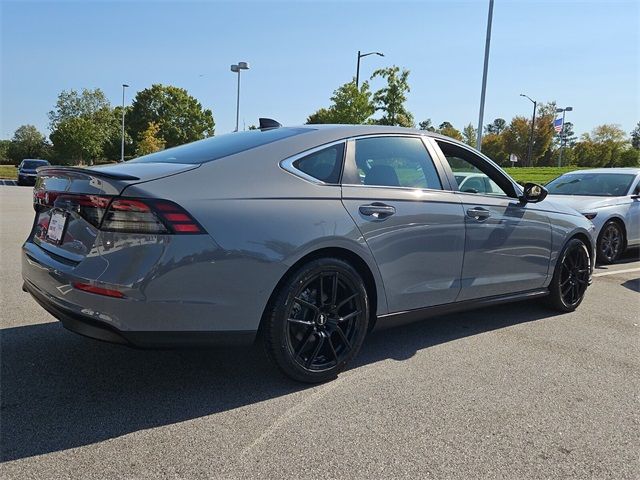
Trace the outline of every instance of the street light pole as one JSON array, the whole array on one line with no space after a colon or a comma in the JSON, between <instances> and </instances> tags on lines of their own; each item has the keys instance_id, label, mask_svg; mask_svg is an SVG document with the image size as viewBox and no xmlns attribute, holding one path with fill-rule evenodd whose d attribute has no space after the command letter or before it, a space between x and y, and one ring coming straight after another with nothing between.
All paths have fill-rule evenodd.
<instances>
[{"instance_id":1,"label":"street light pole","mask_svg":"<svg viewBox=\"0 0 640 480\"><path fill-rule=\"evenodd\" d=\"M248 70L250 65L246 62L238 62L238 64L231 65L230 69L232 72L237 73L237 97L236 120L236 126L234 132L238 132L239 128L239 117L240 95L240 74L241 70Z\"/></svg>"},{"instance_id":2,"label":"street light pole","mask_svg":"<svg viewBox=\"0 0 640 480\"><path fill-rule=\"evenodd\" d=\"M494 0L489 0L489 6L486 39L485 46L484 63L482 83L481 98L479 116L477 140L477 150L481 151L484 109L486 90L486 86L488 71L488 66L490 46L492 19Z\"/></svg>"},{"instance_id":3,"label":"street light pole","mask_svg":"<svg viewBox=\"0 0 640 480\"><path fill-rule=\"evenodd\" d=\"M121 162L124 162L125 134L125 89L130 86L126 84L122 84L122 127L121 150Z\"/></svg>"},{"instance_id":4,"label":"street light pole","mask_svg":"<svg viewBox=\"0 0 640 480\"><path fill-rule=\"evenodd\" d=\"M525 97L533 103L533 113L532 117L531 128L528 145L527 166L532 166L532 151L534 139L534 132L537 106L537 102L524 94L520 94L520 96Z\"/></svg>"},{"instance_id":5,"label":"street light pole","mask_svg":"<svg viewBox=\"0 0 640 480\"><path fill-rule=\"evenodd\" d=\"M567 107L563 108L557 108L556 113L562 112L563 116L562 117L562 127L560 133L560 151L558 161L558 167L562 167L562 160L563 152L565 141L565 114L567 111L571 111L574 109L571 107Z\"/></svg>"},{"instance_id":6,"label":"street light pole","mask_svg":"<svg viewBox=\"0 0 640 480\"><path fill-rule=\"evenodd\" d=\"M363 54L361 54L361 51L358 51L357 59L356 80L356 88L360 87L359 86L359 80L360 60L363 56L364 57L371 55L375 55L374 54L379 56L384 57L384 54L379 52L371 52Z\"/></svg>"}]
</instances>

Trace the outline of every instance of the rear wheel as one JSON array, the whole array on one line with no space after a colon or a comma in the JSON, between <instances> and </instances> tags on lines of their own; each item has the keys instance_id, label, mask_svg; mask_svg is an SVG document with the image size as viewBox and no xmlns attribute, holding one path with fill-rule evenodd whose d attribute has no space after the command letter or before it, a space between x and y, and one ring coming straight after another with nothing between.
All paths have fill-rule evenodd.
<instances>
[{"instance_id":1,"label":"rear wheel","mask_svg":"<svg viewBox=\"0 0 640 480\"><path fill-rule=\"evenodd\" d=\"M548 303L552 308L564 312L570 312L576 309L583 299L587 288L589 284L590 268L590 257L589 250L583 241L577 238L573 238L567 243L560 256L553 278L549 287L550 293L549 297L547 297Z\"/></svg>"},{"instance_id":2,"label":"rear wheel","mask_svg":"<svg viewBox=\"0 0 640 480\"><path fill-rule=\"evenodd\" d=\"M608 264L615 262L619 257L623 251L625 239L623 230L618 222L611 220L604 225L598 238L597 249L597 259L599 263Z\"/></svg>"},{"instance_id":3,"label":"rear wheel","mask_svg":"<svg viewBox=\"0 0 640 480\"><path fill-rule=\"evenodd\" d=\"M321 258L304 265L288 277L280 288L265 319L264 338L267 354L286 375L298 381L313 383L333 379L359 351L367 329L369 314L369 302L364 282L356 270L345 261L334 258Z\"/></svg>"}]
</instances>

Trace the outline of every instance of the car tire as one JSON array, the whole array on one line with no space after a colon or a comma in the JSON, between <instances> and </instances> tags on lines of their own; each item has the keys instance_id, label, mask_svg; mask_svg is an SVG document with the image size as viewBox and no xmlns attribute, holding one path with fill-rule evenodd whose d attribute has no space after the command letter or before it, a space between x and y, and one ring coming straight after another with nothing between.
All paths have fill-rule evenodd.
<instances>
[{"instance_id":1,"label":"car tire","mask_svg":"<svg viewBox=\"0 0 640 480\"><path fill-rule=\"evenodd\" d=\"M287 276L281 284L265 315L263 329L263 339L267 355L284 374L297 381L309 383L324 382L335 378L359 352L368 328L369 314L369 299L363 279L350 264L338 258L319 258L306 263Z\"/></svg>"},{"instance_id":2,"label":"car tire","mask_svg":"<svg viewBox=\"0 0 640 480\"><path fill-rule=\"evenodd\" d=\"M601 264L610 264L616 261L624 251L625 241L624 232L622 227L619 222L610 219L602 228L597 241L597 261Z\"/></svg>"},{"instance_id":3,"label":"car tire","mask_svg":"<svg viewBox=\"0 0 640 480\"><path fill-rule=\"evenodd\" d=\"M575 310L581 303L590 281L591 261L589 249L583 241L577 238L572 238L566 244L559 257L549 289L550 294L546 297L547 305L556 310L562 312L570 312Z\"/></svg>"}]
</instances>

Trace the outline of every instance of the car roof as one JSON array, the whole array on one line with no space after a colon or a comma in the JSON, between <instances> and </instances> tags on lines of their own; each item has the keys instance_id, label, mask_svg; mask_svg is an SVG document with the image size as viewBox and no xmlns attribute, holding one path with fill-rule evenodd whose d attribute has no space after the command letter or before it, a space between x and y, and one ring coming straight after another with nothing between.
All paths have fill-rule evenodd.
<instances>
[{"instance_id":1,"label":"car roof","mask_svg":"<svg viewBox=\"0 0 640 480\"><path fill-rule=\"evenodd\" d=\"M621 174L640 174L640 168L636 167L613 167L609 168L602 168L588 169L578 170L570 172L565 173L564 175L568 175L586 173L598 173Z\"/></svg>"},{"instance_id":2,"label":"car roof","mask_svg":"<svg viewBox=\"0 0 640 480\"><path fill-rule=\"evenodd\" d=\"M450 137L426 130L394 126L376 125L356 125L334 124L304 124L306 125L279 127L285 128L308 129L326 133L335 133L335 135L345 137L376 134L401 134L422 135L453 142L462 145L469 146L461 142Z\"/></svg>"}]
</instances>

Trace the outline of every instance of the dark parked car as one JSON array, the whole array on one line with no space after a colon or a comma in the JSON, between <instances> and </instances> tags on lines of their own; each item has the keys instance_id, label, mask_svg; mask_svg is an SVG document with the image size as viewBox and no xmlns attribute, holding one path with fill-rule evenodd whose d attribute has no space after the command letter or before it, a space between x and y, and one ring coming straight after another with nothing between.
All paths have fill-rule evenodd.
<instances>
[{"instance_id":1,"label":"dark parked car","mask_svg":"<svg viewBox=\"0 0 640 480\"><path fill-rule=\"evenodd\" d=\"M37 168L50 165L49 161L38 159L24 159L18 166L18 185L34 185L37 175Z\"/></svg>"},{"instance_id":2,"label":"dark parked car","mask_svg":"<svg viewBox=\"0 0 640 480\"><path fill-rule=\"evenodd\" d=\"M357 354L369 330L420 319L428 316L516 300L543 298L562 313L574 310L582 300L590 280L594 249L593 224L577 211L547 199L545 188L531 183L522 188L487 157L461 143L433 133L393 127L308 125L294 128L273 128L222 135L144 156L121 164L94 168L48 167L40 170L34 192L35 222L21 252L24 289L69 329L93 338L141 346L160 346L262 340L269 355L286 374L299 381L318 382L334 378ZM472 173L482 186L463 185Z\"/></svg>"}]
</instances>

